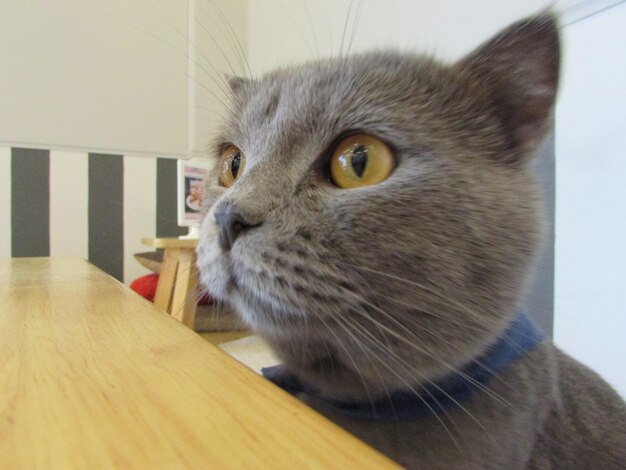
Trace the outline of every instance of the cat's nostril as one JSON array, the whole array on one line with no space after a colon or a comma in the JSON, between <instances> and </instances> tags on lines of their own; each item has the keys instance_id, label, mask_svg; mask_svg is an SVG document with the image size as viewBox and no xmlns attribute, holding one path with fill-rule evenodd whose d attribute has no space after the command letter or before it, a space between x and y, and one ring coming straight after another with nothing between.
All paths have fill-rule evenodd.
<instances>
[{"instance_id":1,"label":"cat's nostril","mask_svg":"<svg viewBox=\"0 0 626 470\"><path fill-rule=\"evenodd\" d=\"M233 224L233 230L234 234L238 234L239 233L243 230L244 226L241 222L237 221Z\"/></svg>"},{"instance_id":2,"label":"cat's nostril","mask_svg":"<svg viewBox=\"0 0 626 470\"><path fill-rule=\"evenodd\" d=\"M231 209L228 209L214 213L214 217L219 227L219 241L220 245L224 251L230 250L235 241L242 232L249 228L253 227L254 225L247 223L243 216L237 211Z\"/></svg>"}]
</instances>

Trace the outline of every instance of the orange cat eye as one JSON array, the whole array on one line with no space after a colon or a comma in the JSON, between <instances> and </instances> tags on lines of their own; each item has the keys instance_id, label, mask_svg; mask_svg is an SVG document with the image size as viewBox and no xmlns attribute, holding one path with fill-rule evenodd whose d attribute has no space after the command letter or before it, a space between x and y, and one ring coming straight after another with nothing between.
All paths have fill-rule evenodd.
<instances>
[{"instance_id":1,"label":"orange cat eye","mask_svg":"<svg viewBox=\"0 0 626 470\"><path fill-rule=\"evenodd\" d=\"M228 145L222 154L218 164L219 172L219 180L222 186L227 187L231 187L239 176L243 173L245 166L245 156L241 150L234 145Z\"/></svg>"},{"instance_id":2,"label":"orange cat eye","mask_svg":"<svg viewBox=\"0 0 626 470\"><path fill-rule=\"evenodd\" d=\"M377 184L387 179L395 168L395 159L391 150L384 142L373 136L366 134L354 134L345 138L335 147L330 164L330 175L334 184L341 188L354 188L373 185Z\"/></svg>"}]
</instances>

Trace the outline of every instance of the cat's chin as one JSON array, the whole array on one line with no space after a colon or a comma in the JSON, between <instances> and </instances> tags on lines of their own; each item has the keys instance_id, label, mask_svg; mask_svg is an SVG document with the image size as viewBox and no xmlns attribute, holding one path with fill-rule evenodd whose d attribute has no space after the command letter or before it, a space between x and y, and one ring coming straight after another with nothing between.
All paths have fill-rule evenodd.
<instances>
[{"instance_id":1,"label":"cat's chin","mask_svg":"<svg viewBox=\"0 0 626 470\"><path fill-rule=\"evenodd\" d=\"M230 263L228 259L216 245L211 243L201 243L197 250L197 265L199 273L200 283L203 289L210 293L212 297L221 302L227 302L234 287L231 270Z\"/></svg>"}]
</instances>

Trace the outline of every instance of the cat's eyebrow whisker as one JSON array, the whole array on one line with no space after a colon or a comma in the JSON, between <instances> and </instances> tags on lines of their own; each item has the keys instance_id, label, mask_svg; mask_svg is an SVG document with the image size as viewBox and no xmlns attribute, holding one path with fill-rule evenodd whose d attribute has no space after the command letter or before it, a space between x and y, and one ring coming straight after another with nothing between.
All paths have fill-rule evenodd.
<instances>
[{"instance_id":1,"label":"cat's eyebrow whisker","mask_svg":"<svg viewBox=\"0 0 626 470\"><path fill-rule=\"evenodd\" d=\"M215 115L224 121L226 121L226 116L212 108L207 106L196 105L192 106L196 109L207 111Z\"/></svg>"},{"instance_id":2,"label":"cat's eyebrow whisker","mask_svg":"<svg viewBox=\"0 0 626 470\"><path fill-rule=\"evenodd\" d=\"M192 17L193 21L201 27L209 37L213 43L218 49L220 53L225 60L233 75L236 77L237 73L228 57L223 48L203 22L199 21L197 17L193 15L189 6L189 2L184 2L181 0L177 0L180 5L186 10L188 16ZM225 82L226 86L228 84Z\"/></svg>"},{"instance_id":3,"label":"cat's eyebrow whisker","mask_svg":"<svg viewBox=\"0 0 626 470\"><path fill-rule=\"evenodd\" d=\"M227 32L231 37L232 44L234 45L233 49L234 49L241 66L244 74L247 74L248 78L252 79L253 75L246 55L242 45L232 26L217 3L213 0L209 0L214 9L217 13Z\"/></svg>"},{"instance_id":4,"label":"cat's eyebrow whisker","mask_svg":"<svg viewBox=\"0 0 626 470\"><path fill-rule=\"evenodd\" d=\"M349 55L356 35L364 6L363 0L359 0L356 13L355 18L353 22L352 27L351 37L348 46L346 55Z\"/></svg>"},{"instance_id":5,"label":"cat's eyebrow whisker","mask_svg":"<svg viewBox=\"0 0 626 470\"><path fill-rule=\"evenodd\" d=\"M220 102L224 108L228 108L229 107L223 100L219 98L217 94L207 86L198 80L187 73L183 74L189 79L193 80L194 82L200 86L206 91L213 96L216 100ZM232 98L230 94L225 95L229 98Z\"/></svg>"},{"instance_id":6,"label":"cat's eyebrow whisker","mask_svg":"<svg viewBox=\"0 0 626 470\"><path fill-rule=\"evenodd\" d=\"M190 57L187 51L182 50L178 47L160 36L129 22L111 16L102 11L97 11L98 15L104 15L108 17L108 20L125 26L135 31L138 31L151 38L164 44L187 59L192 61L195 64L210 78L214 81L220 90L228 97L232 99L231 93L225 93L220 84L216 82L216 78L207 70L203 66L202 64ZM209 92L221 102L221 101L213 91ZM187 154L186 158L192 157L193 153ZM218 74L220 78L223 79L222 74Z\"/></svg>"},{"instance_id":7,"label":"cat's eyebrow whisker","mask_svg":"<svg viewBox=\"0 0 626 470\"><path fill-rule=\"evenodd\" d=\"M301 0L303 5L305 9L311 31L311 33L313 40L317 57L320 57L320 51L318 42L313 23L311 14L309 9L308 6L307 0Z\"/></svg>"},{"instance_id":8,"label":"cat's eyebrow whisker","mask_svg":"<svg viewBox=\"0 0 626 470\"><path fill-rule=\"evenodd\" d=\"M208 66L212 69L213 73L206 69L204 65L198 60L190 56L188 51L184 52L178 48L170 44L170 46L183 55L197 66L200 70L206 74L226 97L230 97L229 87L223 75L213 64L210 58L204 53L200 49L191 39L189 36L184 33L171 22L150 0L146 0L158 14L166 23L171 28L188 43L201 58L205 61ZM216 93L210 93L218 99Z\"/></svg>"},{"instance_id":9,"label":"cat's eyebrow whisker","mask_svg":"<svg viewBox=\"0 0 626 470\"><path fill-rule=\"evenodd\" d=\"M162 19L166 24L189 44L194 50L198 54L203 58L215 74L215 76L210 74L202 65L199 61L193 59L187 54L187 58L191 60L199 67L211 78L225 96L230 96L228 85L222 73L219 72L213 64L210 58L205 54L202 51L195 43L189 35L183 32L165 15L161 11L151 0L145 0ZM217 81L218 79L222 82L221 83ZM189 11L187 11L187 12L189 16Z\"/></svg>"},{"instance_id":10,"label":"cat's eyebrow whisker","mask_svg":"<svg viewBox=\"0 0 626 470\"><path fill-rule=\"evenodd\" d=\"M345 20L344 25L341 42L340 45L340 56L342 56L345 54L343 53L344 47L345 39L351 14L354 1L355 0L350 0Z\"/></svg>"},{"instance_id":11,"label":"cat's eyebrow whisker","mask_svg":"<svg viewBox=\"0 0 626 470\"><path fill-rule=\"evenodd\" d=\"M277 12L285 17L290 25L297 26L293 28L303 41L310 54L313 55L315 51L312 48L308 38L303 32L301 28L297 27L298 23L294 17L290 14L288 8L279 0L274 0L274 7ZM306 3L306 0L303 1Z\"/></svg>"}]
</instances>

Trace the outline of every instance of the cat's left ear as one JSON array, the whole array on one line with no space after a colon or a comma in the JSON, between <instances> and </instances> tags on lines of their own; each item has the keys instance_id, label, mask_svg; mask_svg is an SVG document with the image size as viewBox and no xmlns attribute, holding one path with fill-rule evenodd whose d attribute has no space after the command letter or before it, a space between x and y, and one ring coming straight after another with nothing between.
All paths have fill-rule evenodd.
<instances>
[{"instance_id":1,"label":"cat's left ear","mask_svg":"<svg viewBox=\"0 0 626 470\"><path fill-rule=\"evenodd\" d=\"M238 76L233 76L226 74L226 79L229 86L234 96L240 96L245 88L248 86L251 81L250 79Z\"/></svg>"},{"instance_id":2,"label":"cat's left ear","mask_svg":"<svg viewBox=\"0 0 626 470\"><path fill-rule=\"evenodd\" d=\"M505 29L454 66L473 81L486 86L491 97L490 101L502 118L519 150L524 154L534 152L552 126L552 112L556 97L559 74L560 51L557 21L553 14L545 13L516 23Z\"/></svg>"}]
</instances>

